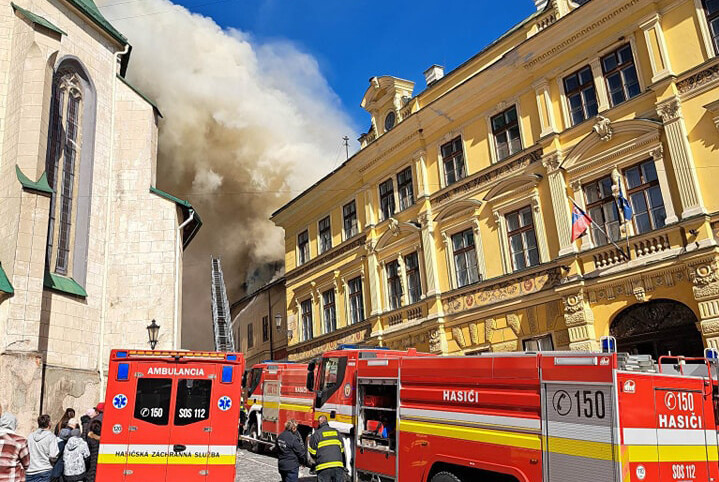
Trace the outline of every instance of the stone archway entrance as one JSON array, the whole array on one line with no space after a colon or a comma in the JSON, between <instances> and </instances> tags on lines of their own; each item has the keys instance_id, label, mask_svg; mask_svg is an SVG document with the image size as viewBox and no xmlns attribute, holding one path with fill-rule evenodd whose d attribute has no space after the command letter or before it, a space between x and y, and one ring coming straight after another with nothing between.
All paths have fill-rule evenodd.
<instances>
[{"instance_id":1,"label":"stone archway entrance","mask_svg":"<svg viewBox=\"0 0 719 482\"><path fill-rule=\"evenodd\" d=\"M702 337L696 326L697 318L693 311L684 304L671 300L653 300L648 302L634 305L625 309L618 314L613 321L610 328L610 334L616 338L618 351L636 354L651 354L655 359L670 352L675 355L696 356L702 356L704 347Z\"/></svg>"}]
</instances>

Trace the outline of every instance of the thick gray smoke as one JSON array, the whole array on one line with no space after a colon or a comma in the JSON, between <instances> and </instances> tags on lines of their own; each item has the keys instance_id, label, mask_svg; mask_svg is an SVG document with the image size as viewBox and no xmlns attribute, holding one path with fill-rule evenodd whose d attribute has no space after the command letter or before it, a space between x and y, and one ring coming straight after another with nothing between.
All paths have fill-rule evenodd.
<instances>
[{"instance_id":1,"label":"thick gray smoke","mask_svg":"<svg viewBox=\"0 0 719 482\"><path fill-rule=\"evenodd\" d=\"M100 3L104 15L127 36L133 47L128 78L156 101L165 118L160 123L158 187L193 202L205 225L184 255L183 347L201 349L211 348L210 279L210 254L221 255L231 303L244 293L242 285L247 282L255 286L269 280L284 256L282 231L268 220L272 212L326 173L345 157L340 138L356 133L337 98L322 75L315 59L287 42L258 43L239 30L223 30L210 19L194 14L165 0L121 1L108 0Z\"/></svg>"}]
</instances>

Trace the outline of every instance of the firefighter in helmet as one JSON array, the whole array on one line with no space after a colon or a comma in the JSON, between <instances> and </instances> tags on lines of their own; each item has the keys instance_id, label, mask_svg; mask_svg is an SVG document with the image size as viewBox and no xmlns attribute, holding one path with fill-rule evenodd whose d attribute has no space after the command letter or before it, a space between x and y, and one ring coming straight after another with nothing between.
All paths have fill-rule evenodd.
<instances>
[{"instance_id":1,"label":"firefighter in helmet","mask_svg":"<svg viewBox=\"0 0 719 482\"><path fill-rule=\"evenodd\" d=\"M322 415L318 418L319 427L311 436L308 449L309 453L314 459L318 482L344 482L344 477L345 473L344 466L344 446L339 434L337 431L329 426L326 416Z\"/></svg>"}]
</instances>

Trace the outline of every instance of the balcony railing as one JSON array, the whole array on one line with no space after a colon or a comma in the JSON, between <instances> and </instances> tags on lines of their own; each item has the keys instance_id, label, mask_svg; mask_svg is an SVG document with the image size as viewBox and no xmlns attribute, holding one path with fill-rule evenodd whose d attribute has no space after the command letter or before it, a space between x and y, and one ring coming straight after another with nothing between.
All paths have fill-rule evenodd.
<instances>
[{"instance_id":1,"label":"balcony railing","mask_svg":"<svg viewBox=\"0 0 719 482\"><path fill-rule=\"evenodd\" d=\"M661 232L655 231L641 236L635 236L629 239L628 250L631 260L637 260L655 255L671 250L674 231L665 231ZM624 254L612 245L596 248L590 251L593 261L595 269L606 269L629 261ZM616 242L620 247L626 249L626 243L623 239ZM675 244L678 244L679 239L675 239ZM676 233L678 237L678 231Z\"/></svg>"},{"instance_id":2,"label":"balcony railing","mask_svg":"<svg viewBox=\"0 0 719 482\"><path fill-rule=\"evenodd\" d=\"M402 329L414 322L419 322L427 317L427 301L420 301L420 302L389 312L382 316L381 322L384 333L391 332Z\"/></svg>"}]
</instances>

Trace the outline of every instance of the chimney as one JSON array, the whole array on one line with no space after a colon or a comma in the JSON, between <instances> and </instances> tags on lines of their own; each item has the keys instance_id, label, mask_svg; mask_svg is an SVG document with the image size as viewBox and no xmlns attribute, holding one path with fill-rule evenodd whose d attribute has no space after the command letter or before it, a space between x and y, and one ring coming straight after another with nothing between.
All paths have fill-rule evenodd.
<instances>
[{"instance_id":1,"label":"chimney","mask_svg":"<svg viewBox=\"0 0 719 482\"><path fill-rule=\"evenodd\" d=\"M534 1L537 11L541 11L545 9L545 8L549 2L549 0L534 0Z\"/></svg>"},{"instance_id":2,"label":"chimney","mask_svg":"<svg viewBox=\"0 0 719 482\"><path fill-rule=\"evenodd\" d=\"M433 65L424 72L424 76L428 87L439 80L444 76L444 67L436 64Z\"/></svg>"}]
</instances>

